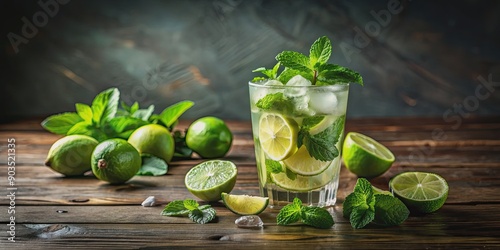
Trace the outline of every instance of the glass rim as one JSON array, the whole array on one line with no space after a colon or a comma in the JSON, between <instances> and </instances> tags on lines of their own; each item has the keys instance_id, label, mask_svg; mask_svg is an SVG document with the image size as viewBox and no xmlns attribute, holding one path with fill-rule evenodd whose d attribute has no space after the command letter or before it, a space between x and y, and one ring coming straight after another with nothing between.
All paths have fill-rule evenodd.
<instances>
[{"instance_id":1,"label":"glass rim","mask_svg":"<svg viewBox=\"0 0 500 250\"><path fill-rule=\"evenodd\" d=\"M259 84L265 81L253 82L249 81L248 84L252 87L262 88L275 89L299 88L316 89L328 89L339 90L339 91L343 90L347 90L349 87L350 83L337 84L333 85L323 85L317 86L319 85L301 86L293 86L281 85L283 86L275 85L265 85Z\"/></svg>"}]
</instances>

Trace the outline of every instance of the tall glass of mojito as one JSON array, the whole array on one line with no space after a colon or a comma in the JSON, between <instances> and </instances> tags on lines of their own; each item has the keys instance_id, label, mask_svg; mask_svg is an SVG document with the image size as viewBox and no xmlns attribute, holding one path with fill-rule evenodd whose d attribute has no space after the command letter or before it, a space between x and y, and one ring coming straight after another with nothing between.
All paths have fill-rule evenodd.
<instances>
[{"instance_id":1,"label":"tall glass of mojito","mask_svg":"<svg viewBox=\"0 0 500 250\"><path fill-rule=\"evenodd\" d=\"M263 73L265 77L256 77L249 84L252 127L261 196L270 197L270 207L279 208L293 201L296 197L301 199L303 203L312 206L331 206L335 204L341 163L341 152L348 98L349 84L355 82L362 84L362 78L358 73L340 66L327 63L331 52L331 44L327 37L321 37L312 44L309 57L297 52L285 51L277 55L278 64L271 69L260 68L253 71Z\"/></svg>"}]
</instances>

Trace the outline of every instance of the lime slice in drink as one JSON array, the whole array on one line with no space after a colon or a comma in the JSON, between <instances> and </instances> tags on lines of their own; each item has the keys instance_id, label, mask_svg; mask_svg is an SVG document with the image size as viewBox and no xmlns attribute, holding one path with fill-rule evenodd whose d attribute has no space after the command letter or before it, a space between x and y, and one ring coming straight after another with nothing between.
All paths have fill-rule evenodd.
<instances>
[{"instance_id":1,"label":"lime slice in drink","mask_svg":"<svg viewBox=\"0 0 500 250\"><path fill-rule=\"evenodd\" d=\"M393 153L383 145L368 136L354 132L347 133L347 135L343 145L343 151L342 155L346 168L359 177L372 178L380 175L387 171L395 160Z\"/></svg>"},{"instance_id":2,"label":"lime slice in drink","mask_svg":"<svg viewBox=\"0 0 500 250\"><path fill-rule=\"evenodd\" d=\"M297 149L297 140L298 126L294 120L283 117L282 115L270 113L264 113L259 120L259 136L261 147L270 159L277 161L279 161L287 158L294 154Z\"/></svg>"},{"instance_id":3,"label":"lime slice in drink","mask_svg":"<svg viewBox=\"0 0 500 250\"><path fill-rule=\"evenodd\" d=\"M286 171L282 173L275 174L271 173L270 175L273 182L278 186L287 190L298 191L308 191L316 189L321 187L325 185L332 180L332 173L334 173L333 168L337 166L338 168L338 164L332 163L329 168L322 173L315 176L311 176L291 175L286 173Z\"/></svg>"},{"instance_id":4,"label":"lime slice in drink","mask_svg":"<svg viewBox=\"0 0 500 250\"><path fill-rule=\"evenodd\" d=\"M316 175L321 173L329 167L331 161L320 161L315 159L311 157L305 146L301 146L295 154L288 158L283 161L288 169L297 174L305 176L311 176Z\"/></svg>"},{"instance_id":5,"label":"lime slice in drink","mask_svg":"<svg viewBox=\"0 0 500 250\"><path fill-rule=\"evenodd\" d=\"M259 214L266 209L269 202L269 197L262 197L243 195L233 195L226 193L222 193L221 196L223 202L228 209L237 214L242 215L254 215Z\"/></svg>"},{"instance_id":6,"label":"lime slice in drink","mask_svg":"<svg viewBox=\"0 0 500 250\"><path fill-rule=\"evenodd\" d=\"M237 170L235 164L229 161L221 160L211 160L200 163L189 170L185 177L185 184L187 188L192 194L201 199L207 201L216 201L220 199L223 192L229 193L233 188L236 182Z\"/></svg>"},{"instance_id":7,"label":"lime slice in drink","mask_svg":"<svg viewBox=\"0 0 500 250\"><path fill-rule=\"evenodd\" d=\"M418 172L406 172L398 175L391 179L389 183L390 188L396 197L400 198L410 211L421 213L431 213L442 207L447 198L449 188L447 183L444 178L434 173Z\"/></svg>"},{"instance_id":8,"label":"lime slice in drink","mask_svg":"<svg viewBox=\"0 0 500 250\"><path fill-rule=\"evenodd\" d=\"M337 118L338 117L332 116L314 116L316 117L305 118L303 122L308 122L310 119L310 122L308 123L316 121L317 123L313 125L309 124L305 124L309 126L309 132L312 136L319 133L330 127L334 123Z\"/></svg>"}]
</instances>

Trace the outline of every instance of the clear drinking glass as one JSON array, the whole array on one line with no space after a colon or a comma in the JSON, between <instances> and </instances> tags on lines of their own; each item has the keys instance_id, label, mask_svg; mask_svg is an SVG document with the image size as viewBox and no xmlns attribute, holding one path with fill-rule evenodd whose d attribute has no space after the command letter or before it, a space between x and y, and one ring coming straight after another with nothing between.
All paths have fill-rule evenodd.
<instances>
[{"instance_id":1,"label":"clear drinking glass","mask_svg":"<svg viewBox=\"0 0 500 250\"><path fill-rule=\"evenodd\" d=\"M271 80L254 83L249 82L252 127L255 149L256 161L258 170L260 194L265 197L269 197L271 208L279 208L293 201L295 197L300 198L304 205L315 206L331 206L335 204L341 163L341 153L345 119L348 97L349 84L322 86L288 86L276 83ZM275 139L280 137L281 127L292 134L291 152L282 159L275 159L274 148L264 150L269 147L268 138ZM262 134L267 131L275 131L276 135ZM262 142L260 137L266 135L266 141ZM284 144L289 146L288 141L284 140ZM280 146L280 140L276 145Z\"/></svg>"}]
</instances>

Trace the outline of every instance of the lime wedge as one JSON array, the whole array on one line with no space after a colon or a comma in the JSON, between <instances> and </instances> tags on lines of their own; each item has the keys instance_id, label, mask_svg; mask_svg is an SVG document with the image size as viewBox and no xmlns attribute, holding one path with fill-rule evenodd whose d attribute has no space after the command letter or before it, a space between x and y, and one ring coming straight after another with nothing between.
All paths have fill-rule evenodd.
<instances>
[{"instance_id":1,"label":"lime wedge","mask_svg":"<svg viewBox=\"0 0 500 250\"><path fill-rule=\"evenodd\" d=\"M259 214L266 209L269 202L269 197L262 197L243 195L233 195L226 193L222 193L221 196L223 202L228 209L237 214L242 215L254 215Z\"/></svg>"},{"instance_id":2,"label":"lime wedge","mask_svg":"<svg viewBox=\"0 0 500 250\"><path fill-rule=\"evenodd\" d=\"M410 211L422 213L431 213L442 207L447 198L449 188L445 179L438 175L433 173L419 172L406 172L398 175L391 179L389 183L390 188L396 197L400 198L410 210Z\"/></svg>"},{"instance_id":3,"label":"lime wedge","mask_svg":"<svg viewBox=\"0 0 500 250\"><path fill-rule=\"evenodd\" d=\"M207 201L216 201L220 199L223 192L229 193L233 188L236 182L237 170L235 164L229 161L221 160L211 160L200 163L189 170L185 177L185 184L187 188L192 194L201 199Z\"/></svg>"},{"instance_id":4,"label":"lime wedge","mask_svg":"<svg viewBox=\"0 0 500 250\"><path fill-rule=\"evenodd\" d=\"M270 159L277 161L279 161L287 158L294 154L297 149L297 141L298 127L295 121L284 117L278 114L268 113L264 113L259 120L259 136L261 147Z\"/></svg>"},{"instance_id":5,"label":"lime wedge","mask_svg":"<svg viewBox=\"0 0 500 250\"><path fill-rule=\"evenodd\" d=\"M393 153L383 145L368 136L354 132L347 133L347 135L343 145L343 158L346 168L359 177L372 178L381 175L389 169L395 160Z\"/></svg>"},{"instance_id":6,"label":"lime wedge","mask_svg":"<svg viewBox=\"0 0 500 250\"><path fill-rule=\"evenodd\" d=\"M308 191L316 189L321 187L325 185L333 179L332 175L338 172L334 170L340 166L340 161L334 161L327 169L320 174L314 176L290 175L285 172L276 174L271 173L270 175L273 182L278 186L285 189L295 191Z\"/></svg>"},{"instance_id":7,"label":"lime wedge","mask_svg":"<svg viewBox=\"0 0 500 250\"><path fill-rule=\"evenodd\" d=\"M315 159L311 157L305 146L301 146L295 154L288 158L283 161L288 169L297 174L305 176L311 176L316 175L321 173L329 167L331 161L320 161Z\"/></svg>"}]
</instances>

